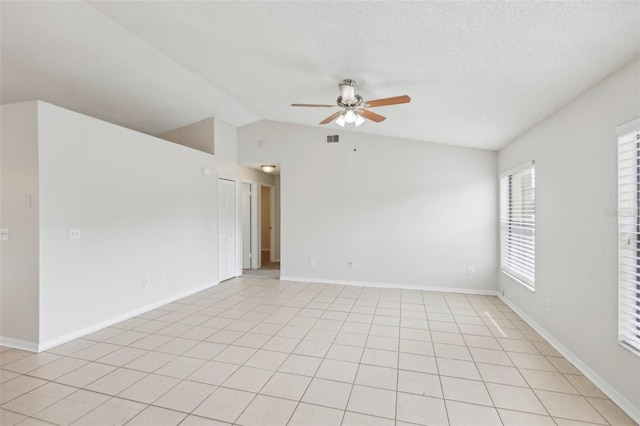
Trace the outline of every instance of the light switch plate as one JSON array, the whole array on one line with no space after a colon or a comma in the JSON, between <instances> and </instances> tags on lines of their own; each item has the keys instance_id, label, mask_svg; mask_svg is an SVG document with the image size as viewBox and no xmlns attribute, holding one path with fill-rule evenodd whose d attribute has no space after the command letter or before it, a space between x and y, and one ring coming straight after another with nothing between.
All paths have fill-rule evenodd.
<instances>
[{"instance_id":1,"label":"light switch plate","mask_svg":"<svg viewBox=\"0 0 640 426\"><path fill-rule=\"evenodd\" d=\"M0 230L0 240L3 241L8 241L10 238L9 228L3 228L1 229Z\"/></svg>"},{"instance_id":2,"label":"light switch plate","mask_svg":"<svg viewBox=\"0 0 640 426\"><path fill-rule=\"evenodd\" d=\"M81 232L79 228L69 229L69 239L72 240L76 240L81 238Z\"/></svg>"}]
</instances>

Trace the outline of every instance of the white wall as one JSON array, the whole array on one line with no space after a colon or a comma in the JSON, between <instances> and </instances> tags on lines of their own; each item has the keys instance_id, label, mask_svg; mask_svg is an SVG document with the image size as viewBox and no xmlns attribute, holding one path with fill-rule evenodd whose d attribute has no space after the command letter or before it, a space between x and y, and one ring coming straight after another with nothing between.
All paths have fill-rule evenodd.
<instances>
[{"instance_id":1,"label":"white wall","mask_svg":"<svg viewBox=\"0 0 640 426\"><path fill-rule=\"evenodd\" d=\"M214 158L215 166L219 176L236 181L236 199L241 200L241 182L275 184L275 177L260 170L239 165L237 161L237 128L217 118L209 118L209 119L176 129L161 136L163 138L182 145L202 150L206 152L215 153ZM238 204L237 227L237 252L238 258L236 275L242 275L242 241L241 210ZM279 233L276 232L276 243L279 242ZM276 206L278 211L280 206Z\"/></svg>"},{"instance_id":2,"label":"white wall","mask_svg":"<svg viewBox=\"0 0 640 426\"><path fill-rule=\"evenodd\" d=\"M497 198L496 153L427 143L266 121L261 121L238 129L238 159L241 164L262 163L281 163L281 277L293 279L361 283L390 283L401 285L490 292L496 290L497 222ZM341 133L341 143L325 144L328 133ZM476 268L473 275L467 275L467 265ZM315 259L315 267L308 264L311 258ZM353 261L353 269L347 266L349 260Z\"/></svg>"},{"instance_id":3,"label":"white wall","mask_svg":"<svg viewBox=\"0 0 640 426\"><path fill-rule=\"evenodd\" d=\"M564 347L566 356L575 361L604 391L640 422L640 358L617 345L617 222L614 213L617 208L617 154L616 127L640 116L640 60L636 60L579 97L555 114L500 151L499 156L499 170L504 171L527 161L536 160L536 289L533 293L501 273L499 279L500 287L505 289L506 299L543 329L553 339ZM546 312L546 299L552 299L552 312Z\"/></svg>"},{"instance_id":4,"label":"white wall","mask_svg":"<svg viewBox=\"0 0 640 426\"><path fill-rule=\"evenodd\" d=\"M39 103L40 213L41 251L40 300L40 342L45 346L94 326L140 309L217 282L217 238L212 224L217 220L217 184L213 159L211 155L43 103ZM69 240L67 231L72 228L81 228L81 240ZM202 167L213 168L213 176L203 176ZM144 278L150 278L150 287L143 288ZM161 281L161 274L167 275L166 283Z\"/></svg>"},{"instance_id":5,"label":"white wall","mask_svg":"<svg viewBox=\"0 0 640 426\"><path fill-rule=\"evenodd\" d=\"M0 227L10 229L10 241L1 241L0 262L0 344L13 346L31 350L36 350L39 335L38 320L38 283L39 277L38 254L38 133L36 104L32 102L3 106L1 110L2 122L0 144L1 170L1 194Z\"/></svg>"},{"instance_id":6,"label":"white wall","mask_svg":"<svg viewBox=\"0 0 640 426\"><path fill-rule=\"evenodd\" d=\"M214 121L214 136L216 156L221 162L230 167L239 167L237 164L237 128L229 124L222 120L215 118ZM255 171L258 173L264 173L260 171Z\"/></svg>"},{"instance_id":7,"label":"white wall","mask_svg":"<svg viewBox=\"0 0 640 426\"><path fill-rule=\"evenodd\" d=\"M161 138L214 155L215 154L214 135L215 118L209 118L196 123L176 129L159 136Z\"/></svg>"},{"instance_id":8,"label":"white wall","mask_svg":"<svg viewBox=\"0 0 640 426\"><path fill-rule=\"evenodd\" d=\"M40 102L2 106L2 227L11 228L12 240L2 243L2 321L0 331L2 344L34 350L45 349L217 283L217 176L274 184L274 177L235 163L236 129L226 123L213 119L216 148L216 156ZM81 239L70 240L68 231L73 228L81 229ZM32 207L25 207L25 194L31 194ZM196 134L202 135L202 123L196 123L200 128ZM202 172L205 168L211 172L208 177ZM148 277L150 286L143 286Z\"/></svg>"}]
</instances>

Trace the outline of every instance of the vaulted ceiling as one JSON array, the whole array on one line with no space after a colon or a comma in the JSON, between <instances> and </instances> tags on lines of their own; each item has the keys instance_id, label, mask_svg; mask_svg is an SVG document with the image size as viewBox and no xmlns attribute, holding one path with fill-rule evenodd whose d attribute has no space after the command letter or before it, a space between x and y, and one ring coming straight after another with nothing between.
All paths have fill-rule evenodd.
<instances>
[{"instance_id":1,"label":"vaulted ceiling","mask_svg":"<svg viewBox=\"0 0 640 426\"><path fill-rule=\"evenodd\" d=\"M333 104L339 94L337 84L346 77L358 81L357 91L365 100L408 94L412 99L410 104L375 108L389 119L379 124L367 122L356 130L360 132L487 149L499 149L611 73L640 55L640 1L576 2L511 2L291 1L231 1L193 2L189 1L25 2L1 1L1 100L3 104L38 99L154 135L214 116L238 127L262 119L316 126L332 109L291 108L293 102Z\"/></svg>"}]
</instances>

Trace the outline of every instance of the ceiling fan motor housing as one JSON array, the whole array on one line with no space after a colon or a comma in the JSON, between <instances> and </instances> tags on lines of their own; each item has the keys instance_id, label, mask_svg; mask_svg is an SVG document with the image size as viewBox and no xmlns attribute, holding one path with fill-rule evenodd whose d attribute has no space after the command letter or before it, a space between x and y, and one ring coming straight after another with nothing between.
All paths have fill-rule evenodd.
<instances>
[{"instance_id":1,"label":"ceiling fan motor housing","mask_svg":"<svg viewBox=\"0 0 640 426\"><path fill-rule=\"evenodd\" d=\"M357 84L355 80L345 79L339 86L340 91L341 95L338 99L338 106L351 106L355 105L359 96L355 94L354 88Z\"/></svg>"},{"instance_id":2,"label":"ceiling fan motor housing","mask_svg":"<svg viewBox=\"0 0 640 426\"><path fill-rule=\"evenodd\" d=\"M345 99L342 95L337 98L337 102L338 106L345 108L348 107L356 107L360 106L363 102L363 98L359 95L358 94L354 94L353 96L353 100Z\"/></svg>"}]
</instances>

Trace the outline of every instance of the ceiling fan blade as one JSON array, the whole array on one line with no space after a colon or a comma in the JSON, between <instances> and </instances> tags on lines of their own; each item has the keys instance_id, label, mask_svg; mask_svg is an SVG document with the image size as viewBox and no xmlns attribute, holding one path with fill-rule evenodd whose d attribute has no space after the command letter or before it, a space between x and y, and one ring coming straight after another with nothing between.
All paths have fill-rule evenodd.
<instances>
[{"instance_id":1,"label":"ceiling fan blade","mask_svg":"<svg viewBox=\"0 0 640 426\"><path fill-rule=\"evenodd\" d=\"M387 118L386 117L365 109L361 109L360 111L359 109L359 114L365 118L375 122L379 122L383 121Z\"/></svg>"},{"instance_id":2,"label":"ceiling fan blade","mask_svg":"<svg viewBox=\"0 0 640 426\"><path fill-rule=\"evenodd\" d=\"M342 111L339 111L331 115L319 123L320 124L327 124L331 122L337 118L342 114Z\"/></svg>"},{"instance_id":3,"label":"ceiling fan blade","mask_svg":"<svg viewBox=\"0 0 640 426\"><path fill-rule=\"evenodd\" d=\"M303 104L295 103L290 105L293 107L323 107L338 108L338 106L336 105L315 104Z\"/></svg>"},{"instance_id":4,"label":"ceiling fan blade","mask_svg":"<svg viewBox=\"0 0 640 426\"><path fill-rule=\"evenodd\" d=\"M390 105L400 104L405 103L409 103L411 99L408 95L399 96L393 97L374 100L365 102L363 106L368 108L375 107Z\"/></svg>"}]
</instances>

